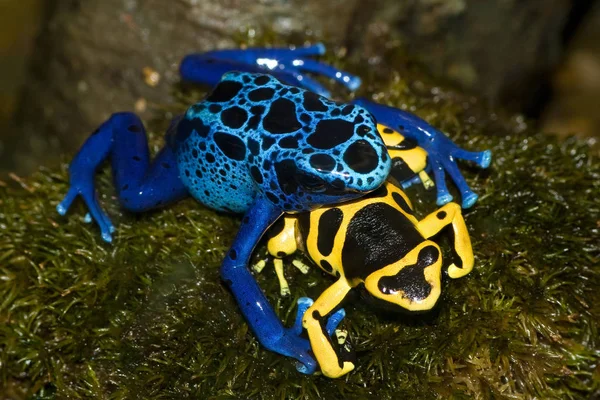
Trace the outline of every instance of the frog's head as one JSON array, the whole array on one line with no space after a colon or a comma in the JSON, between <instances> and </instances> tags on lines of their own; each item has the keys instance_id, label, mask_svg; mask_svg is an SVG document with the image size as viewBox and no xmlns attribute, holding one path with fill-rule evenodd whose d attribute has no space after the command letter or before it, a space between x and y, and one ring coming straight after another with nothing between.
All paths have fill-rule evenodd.
<instances>
[{"instance_id":1,"label":"frog's head","mask_svg":"<svg viewBox=\"0 0 600 400\"><path fill-rule=\"evenodd\" d=\"M296 102L298 119L302 124L302 134L292 135L288 141L293 142L294 152L282 151L278 161L273 164L279 185L286 194L295 197L293 202L295 209L306 211L328 204L334 204L360 197L382 185L390 172L391 162L384 143L377 131L375 120L364 108L352 105L341 105L310 92L302 91L302 103ZM287 139L279 140L280 146L288 146Z\"/></svg>"},{"instance_id":2,"label":"frog's head","mask_svg":"<svg viewBox=\"0 0 600 400\"><path fill-rule=\"evenodd\" d=\"M368 275L364 282L366 290L376 299L377 303L388 309L415 311L424 311L432 309L441 294L441 273L442 259L440 249L434 242L425 241L412 250L402 259Z\"/></svg>"}]
</instances>

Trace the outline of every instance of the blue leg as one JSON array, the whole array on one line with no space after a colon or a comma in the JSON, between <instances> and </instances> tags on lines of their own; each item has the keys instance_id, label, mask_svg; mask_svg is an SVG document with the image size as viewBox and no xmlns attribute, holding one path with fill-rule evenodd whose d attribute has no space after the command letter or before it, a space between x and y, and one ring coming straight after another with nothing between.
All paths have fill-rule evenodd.
<instances>
[{"instance_id":1,"label":"blue leg","mask_svg":"<svg viewBox=\"0 0 600 400\"><path fill-rule=\"evenodd\" d=\"M331 78L346 86L351 90L355 90L360 84L360 78L354 76L329 65L306 58L307 57L324 54L325 48L322 44L292 49L282 48L258 48L241 50L233 49L217 50L199 54L191 54L183 58L180 67L180 73L183 79L191 82L213 86L219 82L222 75L230 71L255 72L268 72L284 82L310 90L327 97L329 93L321 84L308 77L303 71L310 72Z\"/></svg>"},{"instance_id":2,"label":"blue leg","mask_svg":"<svg viewBox=\"0 0 600 400\"><path fill-rule=\"evenodd\" d=\"M131 113L115 113L89 137L74 158L69 167L70 179L70 188L62 202L57 207L57 211L64 216L76 197L81 195L89 210L89 215L85 219L93 219L99 225L104 241L111 242L114 228L108 217L100 207L95 190L94 176L97 168L106 158L110 157L114 181L119 199L124 208L131 211L139 212L151 209L187 196L187 190L180 181L174 153L166 146L156 157L153 163L151 163L144 126L138 117ZM173 123L170 130L177 124Z\"/></svg>"},{"instance_id":3,"label":"blue leg","mask_svg":"<svg viewBox=\"0 0 600 400\"><path fill-rule=\"evenodd\" d=\"M353 103L364 107L371 112L379 123L397 130L406 137L416 141L418 145L427 151L430 165L433 170L437 188L437 204L442 205L452 200L445 183L445 174L447 173L460 190L462 197L462 208L469 208L477 201L477 195L471 191L469 187L456 164L457 159L472 161L482 168L487 168L491 161L491 154L489 150L478 152L470 152L460 148L441 132L436 129L420 118L410 113L388 106L378 104L363 98L353 100Z\"/></svg>"},{"instance_id":4,"label":"blue leg","mask_svg":"<svg viewBox=\"0 0 600 400\"><path fill-rule=\"evenodd\" d=\"M308 340L300 337L297 326L290 328L285 328L270 305L267 299L248 269L249 260L255 245L260 239L262 235L274 221L282 215L281 210L277 209L272 203L259 196L245 216L231 248L225 258L221 268L221 275L223 280L230 288L245 318L262 345L268 349L277 353L294 358L304 365L299 368L303 373L312 374L317 369L317 363L310 353L310 344Z\"/></svg>"}]
</instances>

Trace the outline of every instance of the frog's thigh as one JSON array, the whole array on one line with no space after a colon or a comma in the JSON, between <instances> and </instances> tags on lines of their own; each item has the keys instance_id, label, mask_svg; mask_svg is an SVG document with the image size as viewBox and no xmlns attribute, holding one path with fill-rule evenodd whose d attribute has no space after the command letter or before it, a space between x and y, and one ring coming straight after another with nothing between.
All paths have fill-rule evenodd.
<instances>
[{"instance_id":1,"label":"frog's thigh","mask_svg":"<svg viewBox=\"0 0 600 400\"><path fill-rule=\"evenodd\" d=\"M452 264L448 269L449 276L452 278L459 278L466 275L472 270L474 262L474 258L470 239L462 213L459 205L455 203L448 203L418 222L418 227L424 237L430 238L438 233L446 226L451 225L454 233L454 249L461 262Z\"/></svg>"},{"instance_id":2,"label":"frog's thigh","mask_svg":"<svg viewBox=\"0 0 600 400\"><path fill-rule=\"evenodd\" d=\"M324 375L333 378L339 377L349 372L354 369L354 363L347 361L341 362L332 344L331 339L327 334L325 328L326 322L326 318L342 301L351 289L348 283L344 278L341 278L322 293L312 306L304 313L303 326L308 332L312 350Z\"/></svg>"}]
</instances>

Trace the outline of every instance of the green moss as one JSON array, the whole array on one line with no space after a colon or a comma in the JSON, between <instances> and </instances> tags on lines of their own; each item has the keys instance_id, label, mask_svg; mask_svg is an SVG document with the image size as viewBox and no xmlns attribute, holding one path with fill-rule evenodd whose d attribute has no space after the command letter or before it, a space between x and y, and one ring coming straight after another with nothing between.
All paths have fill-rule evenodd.
<instances>
[{"instance_id":1,"label":"green moss","mask_svg":"<svg viewBox=\"0 0 600 400\"><path fill-rule=\"evenodd\" d=\"M344 326L349 330L358 355L358 368L341 380L297 374L292 361L260 347L218 276L218 266L236 231L239 219L217 213L188 200L162 211L136 216L118 210L107 167L97 179L102 201L119 230L112 246L102 242L96 226L83 224L84 205L75 206L67 218L60 218L54 208L67 189L66 163L55 169L43 169L29 178L0 184L0 391L4 398L204 398L219 399L258 398L438 398L587 398L600 390L598 322L600 318L600 203L600 161L587 144L572 138L564 142L528 129L521 118L489 112L474 99L438 85L393 52L385 57L400 66L394 72L381 65L364 69L357 63L347 65L350 69L363 70L367 88L380 101L416 112L472 150L491 148L494 155L493 167L487 172L463 166L467 179L482 199L466 216L476 255L476 269L466 278L445 282L438 308L422 316L392 316L379 314L358 301L348 306ZM257 278L282 318L290 325L295 314L295 299L305 295L315 298L332 281L314 268L306 277L291 267L287 269L293 298L280 298L274 272L269 268ZM434 208L434 193L415 186L408 191L421 216ZM175 94L182 104L169 111L178 112L201 93L178 89ZM154 133L163 132L167 123L162 111L148 124ZM338 65L347 61L335 58Z\"/></svg>"}]
</instances>

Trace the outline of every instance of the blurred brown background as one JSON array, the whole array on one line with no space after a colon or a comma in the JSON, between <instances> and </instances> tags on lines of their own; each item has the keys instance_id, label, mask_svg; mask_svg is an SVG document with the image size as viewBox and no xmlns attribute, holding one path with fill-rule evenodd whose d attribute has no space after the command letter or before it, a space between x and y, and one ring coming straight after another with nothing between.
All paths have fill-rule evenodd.
<instances>
[{"instance_id":1,"label":"blurred brown background","mask_svg":"<svg viewBox=\"0 0 600 400\"><path fill-rule=\"evenodd\" d=\"M400 2L393 0L262 0L172 0L0 0L0 172L30 173L37 165L55 162L59 153L72 152L95 126L114 111L137 109L141 98L149 103L169 102L171 86L177 82L177 62L185 53L235 45L240 36L248 37L255 27L281 43L287 37L305 37L311 42L321 38L344 49L347 54L377 62L393 62L394 58L380 59L395 46L400 46L433 74L481 97L493 106L502 106L533 118L542 130L563 135L571 134L600 137L600 114L596 111L600 96L600 2L592 0L408 0ZM148 85L143 72L148 67L160 74L161 80L156 86ZM331 15L336 15L335 25L331 23Z\"/></svg>"}]
</instances>

